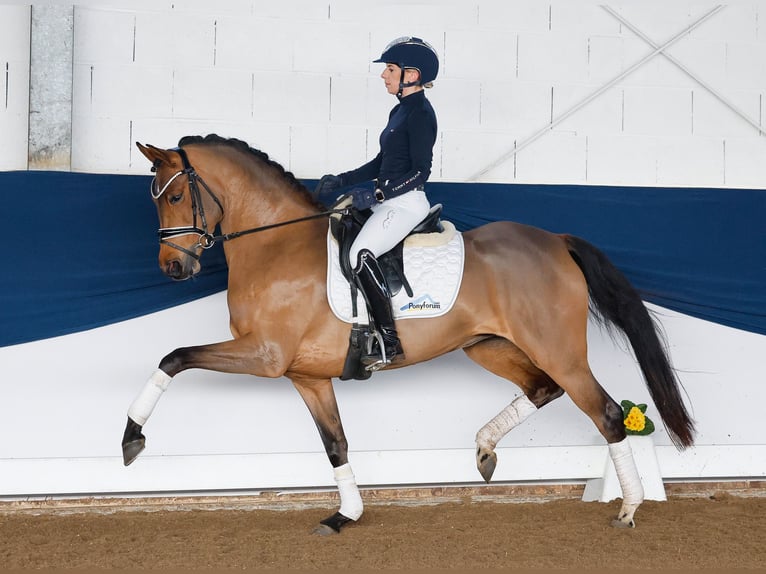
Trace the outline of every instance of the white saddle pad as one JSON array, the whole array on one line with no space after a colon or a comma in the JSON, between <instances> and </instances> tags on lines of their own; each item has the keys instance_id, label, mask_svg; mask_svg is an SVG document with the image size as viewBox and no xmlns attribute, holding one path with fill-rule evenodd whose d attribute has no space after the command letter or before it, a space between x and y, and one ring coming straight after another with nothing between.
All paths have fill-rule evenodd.
<instances>
[{"instance_id":1,"label":"white saddle pad","mask_svg":"<svg viewBox=\"0 0 766 574\"><path fill-rule=\"evenodd\" d=\"M404 288L392 299L394 317L398 319L438 317L445 314L452 308L461 284L464 264L464 246L462 236L450 222L442 221L445 232L416 235L406 239L403 253L405 274L413 290L413 298L409 297ZM358 295L357 307L359 316L356 320L353 316L349 284L340 269L338 244L328 230L327 240L328 252L328 270L327 293L330 306L336 316L343 321L351 323L358 321L363 324L368 321L367 309L362 294Z\"/></svg>"}]
</instances>

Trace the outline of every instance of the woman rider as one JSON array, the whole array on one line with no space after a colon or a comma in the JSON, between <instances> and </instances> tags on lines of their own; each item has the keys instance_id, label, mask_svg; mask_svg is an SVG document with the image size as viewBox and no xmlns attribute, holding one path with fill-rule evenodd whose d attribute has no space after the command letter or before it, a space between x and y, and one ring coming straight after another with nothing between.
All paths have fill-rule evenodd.
<instances>
[{"instance_id":1,"label":"woman rider","mask_svg":"<svg viewBox=\"0 0 766 574\"><path fill-rule=\"evenodd\" d=\"M362 292L383 343L380 358L371 359L366 367L373 371L389 363L398 355L403 359L403 352L394 323L389 290L376 259L397 245L419 223L427 216L430 206L423 187L431 171L434 144L436 140L437 122L433 108L424 93L424 87L430 87L438 74L439 61L435 50L421 38L403 37L390 43L376 62L387 64L381 75L389 94L395 95L400 102L390 111L388 123L380 136L380 151L372 160L356 169L336 175L324 175L315 190L316 196L375 179L375 194L370 200L372 214L351 246L350 257L356 282Z\"/></svg>"}]
</instances>

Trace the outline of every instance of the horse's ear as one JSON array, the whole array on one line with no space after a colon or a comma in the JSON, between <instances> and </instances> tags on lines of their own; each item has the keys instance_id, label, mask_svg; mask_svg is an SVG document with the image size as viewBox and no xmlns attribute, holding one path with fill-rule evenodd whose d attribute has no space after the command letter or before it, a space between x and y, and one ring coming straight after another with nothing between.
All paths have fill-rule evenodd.
<instances>
[{"instance_id":1,"label":"horse's ear","mask_svg":"<svg viewBox=\"0 0 766 574\"><path fill-rule=\"evenodd\" d=\"M151 145L152 144L143 145L139 142L136 142L136 145L141 152L152 164L155 169L164 161L169 162L169 155L168 151Z\"/></svg>"}]
</instances>

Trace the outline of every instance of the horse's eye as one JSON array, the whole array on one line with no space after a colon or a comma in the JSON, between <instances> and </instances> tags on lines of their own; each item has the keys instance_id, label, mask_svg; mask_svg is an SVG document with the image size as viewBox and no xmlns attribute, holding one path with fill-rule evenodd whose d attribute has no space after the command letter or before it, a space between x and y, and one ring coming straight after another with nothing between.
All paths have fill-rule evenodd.
<instances>
[{"instance_id":1,"label":"horse's eye","mask_svg":"<svg viewBox=\"0 0 766 574\"><path fill-rule=\"evenodd\" d=\"M176 195L171 196L169 199L169 203L171 204L175 204L181 201L181 200L183 196L183 192Z\"/></svg>"}]
</instances>

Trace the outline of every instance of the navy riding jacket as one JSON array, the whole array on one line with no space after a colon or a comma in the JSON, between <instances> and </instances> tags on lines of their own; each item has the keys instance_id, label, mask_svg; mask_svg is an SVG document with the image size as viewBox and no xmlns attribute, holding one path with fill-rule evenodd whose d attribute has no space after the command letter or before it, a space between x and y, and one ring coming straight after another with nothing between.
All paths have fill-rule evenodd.
<instances>
[{"instance_id":1,"label":"navy riding jacket","mask_svg":"<svg viewBox=\"0 0 766 574\"><path fill-rule=\"evenodd\" d=\"M375 158L357 169L340 174L343 188L376 179L378 188L382 190L386 198L394 197L422 186L430 177L433 155L433 147L436 140L437 122L435 113L422 89L403 98L390 112L388 124L380 135L380 151Z\"/></svg>"}]
</instances>

